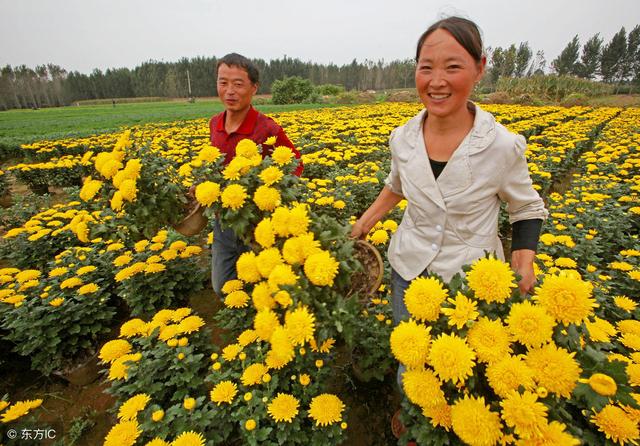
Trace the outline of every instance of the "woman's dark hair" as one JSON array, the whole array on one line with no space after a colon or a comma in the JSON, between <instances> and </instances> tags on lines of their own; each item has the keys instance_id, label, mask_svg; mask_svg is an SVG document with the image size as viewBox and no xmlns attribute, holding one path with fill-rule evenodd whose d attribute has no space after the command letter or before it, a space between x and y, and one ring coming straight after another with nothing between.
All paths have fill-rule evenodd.
<instances>
[{"instance_id":1,"label":"woman's dark hair","mask_svg":"<svg viewBox=\"0 0 640 446\"><path fill-rule=\"evenodd\" d=\"M482 39L478 26L473 21L460 17L452 16L438 21L431 25L420 37L418 41L415 60L418 62L421 49L428 36L438 29L442 29L448 31L455 39L472 57L477 62L481 62L483 54Z\"/></svg>"},{"instance_id":2,"label":"woman's dark hair","mask_svg":"<svg viewBox=\"0 0 640 446\"><path fill-rule=\"evenodd\" d=\"M235 53L231 53L226 55L217 61L216 70L216 75L219 70L220 65L224 64L228 66L235 66L244 69L247 73L250 80L253 84L257 84L259 81L259 73L258 69L252 61L245 57L239 54Z\"/></svg>"}]
</instances>

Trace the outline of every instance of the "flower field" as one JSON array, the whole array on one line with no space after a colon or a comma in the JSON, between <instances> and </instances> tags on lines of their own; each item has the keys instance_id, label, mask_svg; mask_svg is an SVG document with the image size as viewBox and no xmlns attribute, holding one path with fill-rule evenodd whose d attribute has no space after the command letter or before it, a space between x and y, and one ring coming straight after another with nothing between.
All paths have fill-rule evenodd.
<instances>
[{"instance_id":1,"label":"flower field","mask_svg":"<svg viewBox=\"0 0 640 446\"><path fill-rule=\"evenodd\" d=\"M498 121L528 139L527 159L534 184L544 198L551 215L543 227L536 262L538 284L532 296L521 296L511 268L488 254L445 284L437 275L413 280L404 298L412 318L393 328L386 248L403 215L404 201L371 231L368 237L386 263L382 284L373 294L354 283L367 275L357 257L355 242L348 237L350 226L377 196L389 169L388 134L420 111L421 104L382 104L281 113L274 116L300 150L305 167L302 179L293 175L297 163L287 148L276 148L263 159L260 147L246 140L239 143L235 160L223 167L221 153L209 144L207 120L142 125L92 137L35 142L22 147L23 161L2 169L0 195L19 182L40 193L51 187L65 187L65 201L29 212L6 209L0 251L5 263L0 271L0 340L44 376L59 375L91 357L98 357L107 391L115 400L112 426L102 441L107 445L295 445L360 444L354 426L368 425L349 390L350 381L382 386L395 380L399 365L403 391L402 420L407 429L399 445L412 438L422 445L626 445L640 441L640 311L637 303L640 287L640 109L485 105ZM189 297L207 287L212 233L187 238L172 229L190 209L186 193L192 185L205 216L233 229L251 248L237 262L238 279L224 285L215 316L204 315L189 307ZM17 400L10 393L0 401L0 422L10 426L37 416L48 404L46 395ZM500 218L500 235L508 248L511 229L506 213Z\"/></svg>"}]
</instances>

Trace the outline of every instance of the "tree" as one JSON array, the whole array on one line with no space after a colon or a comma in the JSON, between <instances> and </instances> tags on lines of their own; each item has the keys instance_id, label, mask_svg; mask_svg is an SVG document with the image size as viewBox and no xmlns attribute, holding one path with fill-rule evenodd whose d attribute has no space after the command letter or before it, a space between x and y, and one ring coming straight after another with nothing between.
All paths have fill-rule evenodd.
<instances>
[{"instance_id":1,"label":"tree","mask_svg":"<svg viewBox=\"0 0 640 446\"><path fill-rule=\"evenodd\" d=\"M577 64L580 46L578 35L576 35L566 46L558 57L552 61L552 67L557 74L560 75L576 74L578 70Z\"/></svg>"},{"instance_id":2,"label":"tree","mask_svg":"<svg viewBox=\"0 0 640 446\"><path fill-rule=\"evenodd\" d=\"M600 37L599 33L597 33L587 41L582 48L582 52L579 72L578 76L588 79L593 79L599 71L603 39Z\"/></svg>"},{"instance_id":3,"label":"tree","mask_svg":"<svg viewBox=\"0 0 640 446\"><path fill-rule=\"evenodd\" d=\"M523 77L526 73L530 63L533 53L530 47L528 42L521 42L517 50L516 55L516 60L514 74L517 77Z\"/></svg>"},{"instance_id":4,"label":"tree","mask_svg":"<svg viewBox=\"0 0 640 446\"><path fill-rule=\"evenodd\" d=\"M621 65L623 65L626 59L627 47L626 36L626 32L623 26L620 31L613 36L611 40L603 49L601 54L600 65L601 74L603 81L611 83L620 81L623 71Z\"/></svg>"},{"instance_id":5,"label":"tree","mask_svg":"<svg viewBox=\"0 0 640 446\"><path fill-rule=\"evenodd\" d=\"M626 62L629 68L629 76L631 81L640 85L640 25L636 25L628 34L627 55L627 60Z\"/></svg>"},{"instance_id":6,"label":"tree","mask_svg":"<svg viewBox=\"0 0 640 446\"><path fill-rule=\"evenodd\" d=\"M313 92L313 87L310 81L297 76L285 77L284 79L274 81L271 88L272 94L272 99L275 104L290 104L303 102L309 98Z\"/></svg>"}]
</instances>

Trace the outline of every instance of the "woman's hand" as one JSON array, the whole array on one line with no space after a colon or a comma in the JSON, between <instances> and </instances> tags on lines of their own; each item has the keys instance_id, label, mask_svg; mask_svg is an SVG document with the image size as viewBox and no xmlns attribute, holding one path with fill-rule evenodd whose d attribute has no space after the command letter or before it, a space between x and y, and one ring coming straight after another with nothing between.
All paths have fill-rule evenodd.
<instances>
[{"instance_id":1,"label":"woman's hand","mask_svg":"<svg viewBox=\"0 0 640 446\"><path fill-rule=\"evenodd\" d=\"M366 229L361 219L359 219L353 225L351 231L350 237L354 239L365 239L369 231Z\"/></svg>"},{"instance_id":2,"label":"woman's hand","mask_svg":"<svg viewBox=\"0 0 640 446\"><path fill-rule=\"evenodd\" d=\"M522 294L532 293L536 282L536 278L534 272L533 263L536 255L535 251L526 249L521 249L512 252L511 266L515 272L519 274L521 278L518 284L519 289Z\"/></svg>"}]
</instances>

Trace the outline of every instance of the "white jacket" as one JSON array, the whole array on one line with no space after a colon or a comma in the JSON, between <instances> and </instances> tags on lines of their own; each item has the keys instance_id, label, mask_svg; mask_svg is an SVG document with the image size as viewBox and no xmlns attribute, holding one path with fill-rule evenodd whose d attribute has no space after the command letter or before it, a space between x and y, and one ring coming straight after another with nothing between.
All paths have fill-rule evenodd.
<instances>
[{"instance_id":1,"label":"white jacket","mask_svg":"<svg viewBox=\"0 0 640 446\"><path fill-rule=\"evenodd\" d=\"M483 256L485 251L495 252L498 257L504 260L502 245L498 236L498 219L501 201L506 201L510 222L531 219L546 219L548 213L540 196L532 186L525 157L526 141L523 136L511 133L494 119L493 115L476 106L473 127L452 155L436 181L430 166L422 131L426 110L422 111L404 125L395 129L390 136L390 146L392 157L391 170L385 182L386 186L395 193L404 196L408 202L402 221L390 242L388 256L391 266L406 280L412 280L427 269L440 275L447 281L465 265Z\"/></svg>"}]
</instances>

